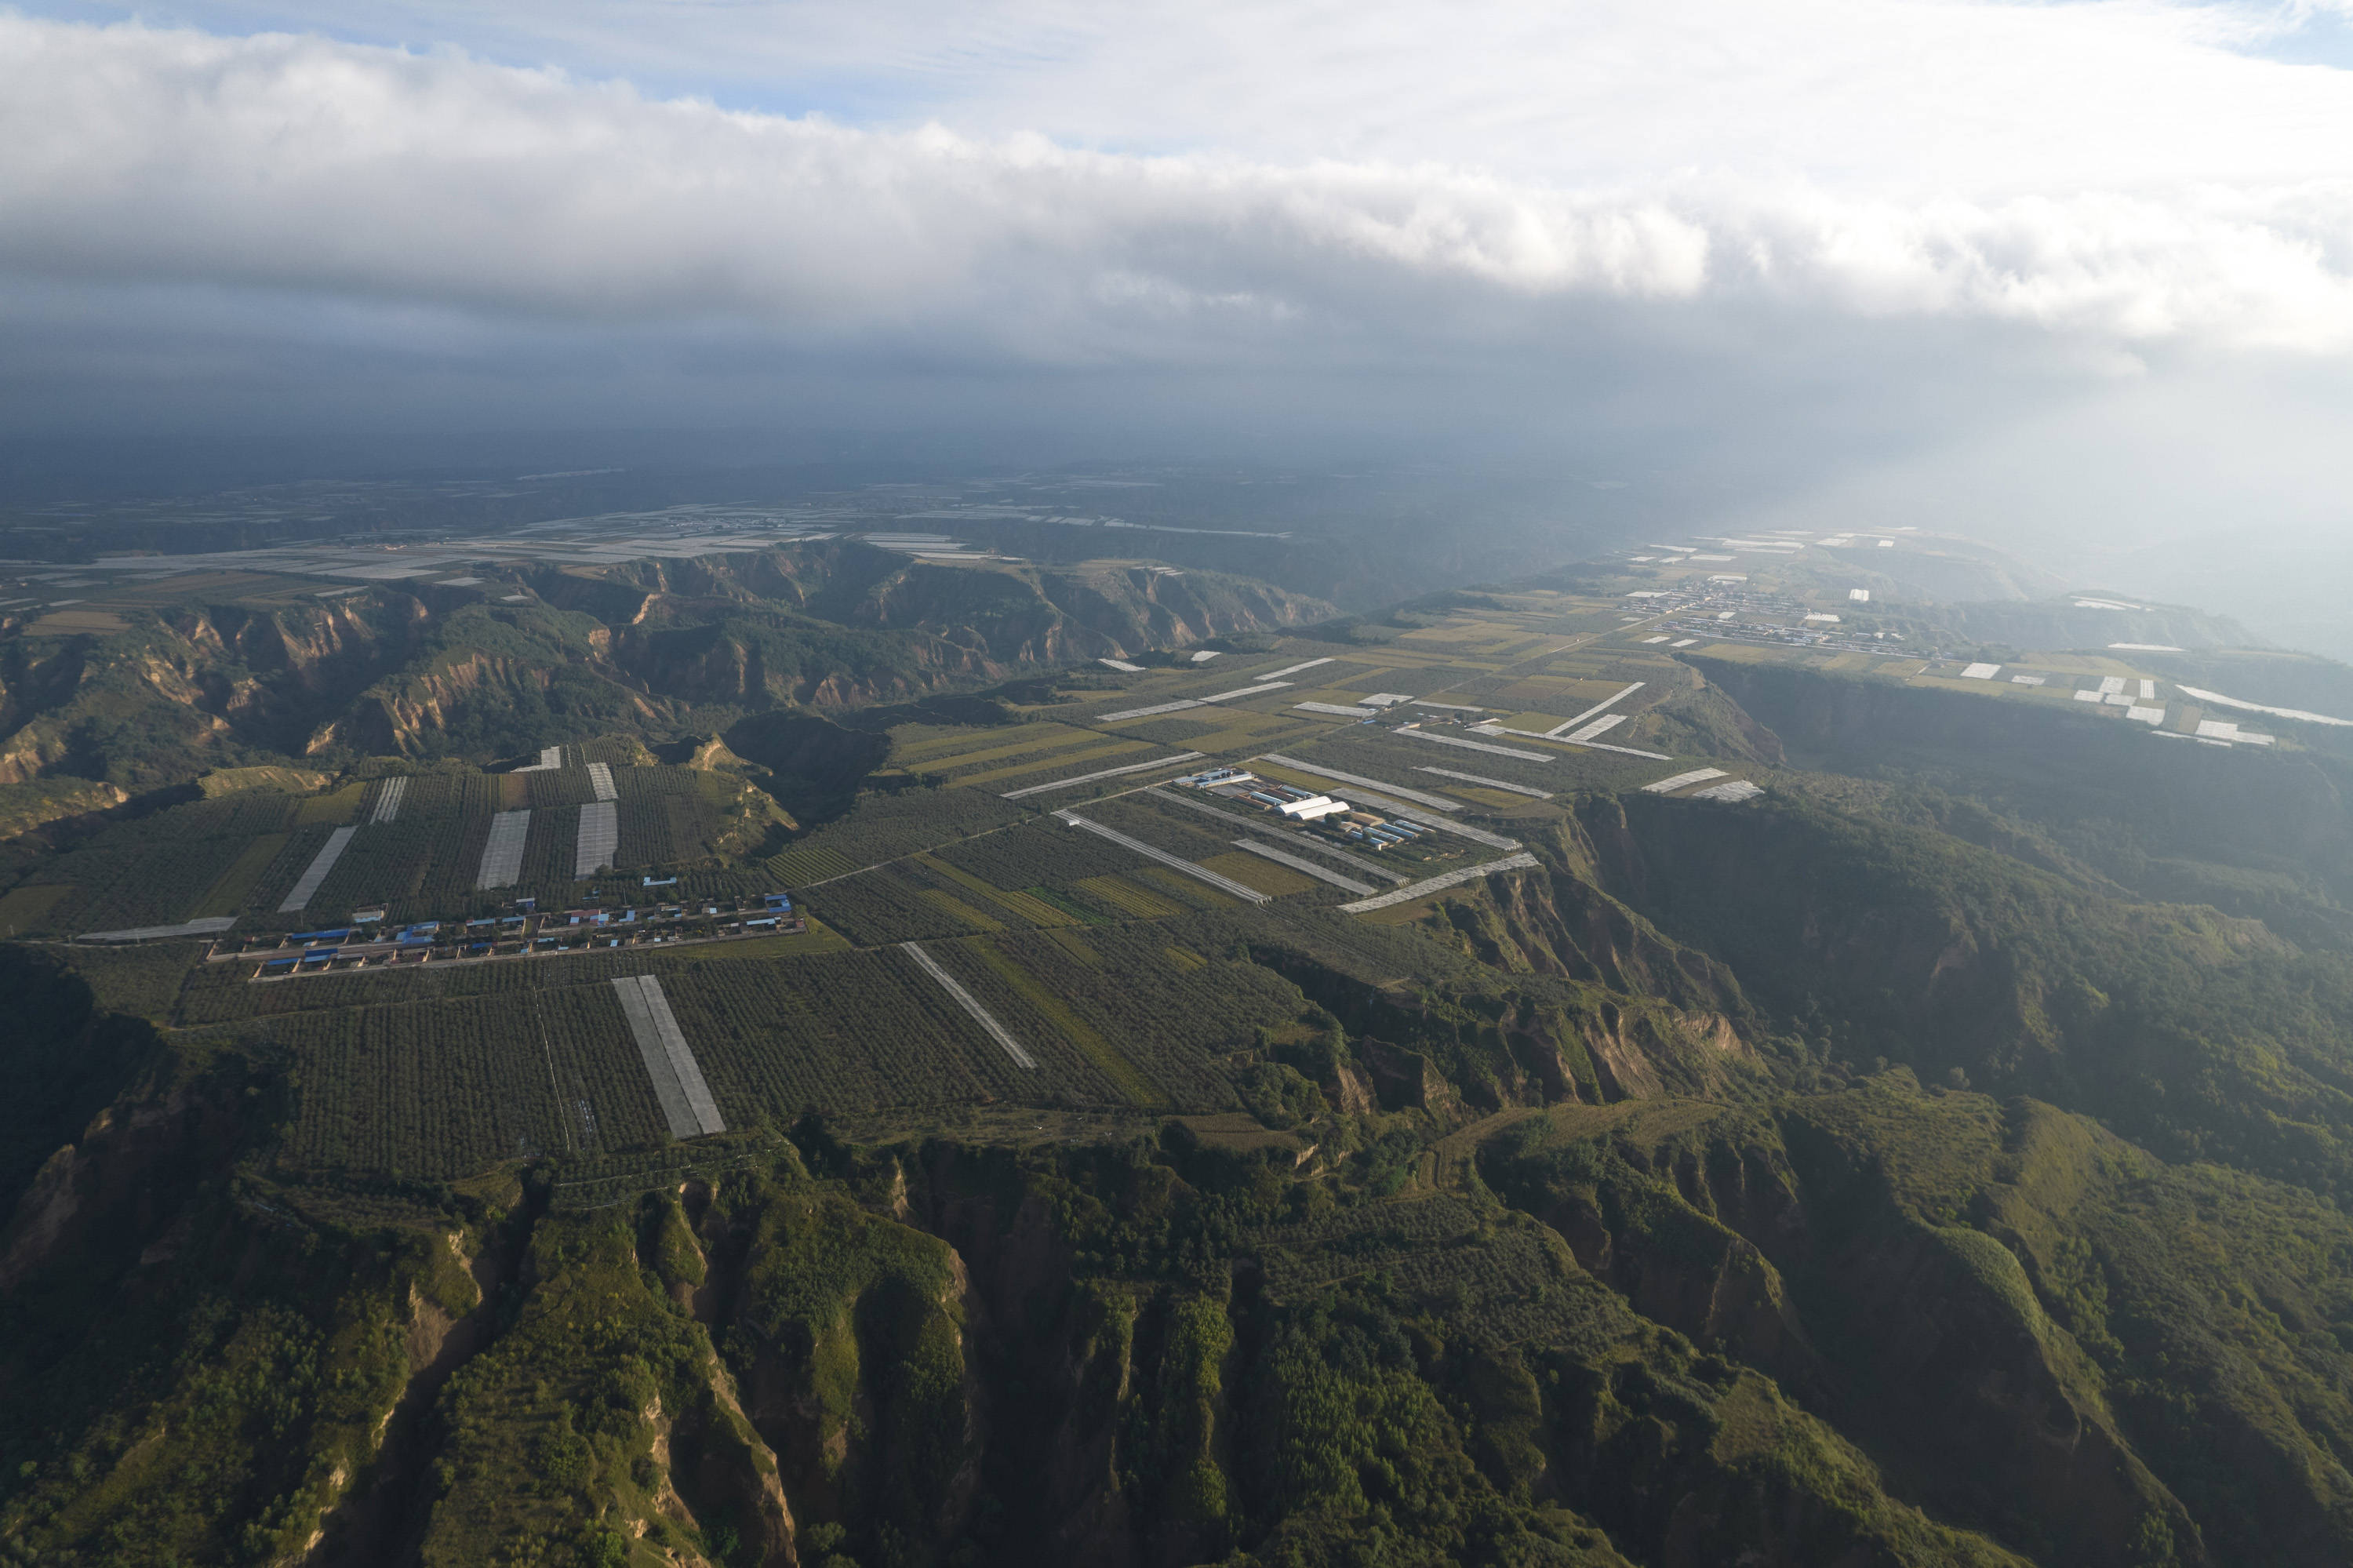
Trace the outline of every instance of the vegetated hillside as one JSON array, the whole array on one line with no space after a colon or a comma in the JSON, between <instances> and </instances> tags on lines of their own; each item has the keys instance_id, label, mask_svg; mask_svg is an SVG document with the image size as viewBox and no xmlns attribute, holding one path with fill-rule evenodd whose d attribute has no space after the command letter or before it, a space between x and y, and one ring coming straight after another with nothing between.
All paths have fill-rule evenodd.
<instances>
[{"instance_id":1,"label":"vegetated hillside","mask_svg":"<svg viewBox=\"0 0 2353 1568\"><path fill-rule=\"evenodd\" d=\"M2353 948L2353 766L2324 733L2305 733L2306 750L2256 757L2191 747L2158 747L2135 728L1976 698L1790 667L1691 659L1711 682L1776 733L1796 765L1873 781L1879 788L1859 793L1810 781L1799 787L1819 799L1850 799L1873 814L1936 827L2055 870L2103 878L2149 897L2205 904L2259 919L2298 943Z\"/></svg>"},{"instance_id":2,"label":"vegetated hillside","mask_svg":"<svg viewBox=\"0 0 2353 1568\"><path fill-rule=\"evenodd\" d=\"M1538 847L1542 869L1458 891L1414 926L1335 925L1240 908L1185 930L1292 1000L1224 1068L1242 1114L949 1108L837 1122L787 1117L693 1142L498 1161L431 1181L367 1160L316 1163L288 1141L318 1069L269 1031L150 1028L190 1003L166 951L18 962L41 1026L13 1050L45 1089L10 1122L13 1218L0 1245L1 1409L0 1503L0 1550L23 1562L1096 1563L2316 1563L2343 1561L2353 1531L2353 1233L2332 1202L2346 1129L2338 970L2248 922L2103 893L1936 830L1824 806L1787 788L1759 806L1592 795ZM791 764L791 729L744 740Z\"/></svg>"},{"instance_id":3,"label":"vegetated hillside","mask_svg":"<svg viewBox=\"0 0 2353 1568\"><path fill-rule=\"evenodd\" d=\"M1868 1561L2012 1563L2015 1556L1889 1497L1866 1457L1757 1372L1643 1318L1579 1266L1557 1233L1457 1179L1422 1183L1419 1139L1394 1135L1331 1167L1288 1136L1206 1142L1176 1122L1158 1136L1029 1153L941 1138L879 1151L845 1148L819 1124L716 1142L576 1194L537 1171L507 1170L449 1187L280 1184L236 1156L256 1135L235 1111L272 1095L247 1061L224 1057L160 1078L45 1171L6 1255L9 1408L45 1415L7 1425L11 1484L0 1532L16 1562L314 1557L320 1561L1045 1562L1353 1561L1385 1548L1417 1561L1575 1563Z\"/></svg>"},{"instance_id":4,"label":"vegetated hillside","mask_svg":"<svg viewBox=\"0 0 2353 1568\"><path fill-rule=\"evenodd\" d=\"M528 575L525 603L450 587L381 588L328 599L130 610L123 632L34 636L17 616L0 625L0 787L41 781L50 788L11 794L5 807L26 825L88 807L89 789L56 787L64 779L138 793L192 779L207 769L299 760L334 765L366 756L499 758L592 734L629 733L667 740L694 728L697 710L714 710L718 728L743 713L797 706L835 712L985 683L1041 666L1171 648L1325 619L1330 606L1240 577L1149 568L934 565L848 543L615 568L544 569Z\"/></svg>"},{"instance_id":5,"label":"vegetated hillside","mask_svg":"<svg viewBox=\"0 0 2353 1568\"><path fill-rule=\"evenodd\" d=\"M1942 1516L1996 1521L2003 1540L2041 1563L2326 1563L2342 1554L2353 1515L2353 1284L2345 1274L2353 1225L2306 1192L2209 1166L2168 1167L2096 1127L2031 1099L1926 1093L1900 1069L1840 1093L1791 1097L1761 1112L1672 1100L1614 1106L1528 1120L1486 1146L1482 1171L1510 1205L1542 1217L1639 1310L1715 1351L1767 1370L1867 1443L1899 1485Z\"/></svg>"},{"instance_id":6,"label":"vegetated hillside","mask_svg":"<svg viewBox=\"0 0 2353 1568\"><path fill-rule=\"evenodd\" d=\"M403 815L351 853L412 860L472 913L474 850L493 810L578 810L593 754L626 807L659 798L681 899L790 885L819 930L711 945L351 970L267 984L189 944L0 947L16 1026L0 1036L0 1562L379 1564L1264 1565L2338 1565L2353 1550L2353 981L2342 762L2324 752L2225 753L1989 699L1692 660L1628 731L1740 768L1767 792L1740 804L1642 791L1676 762L1483 760L1588 781L1462 808L1538 862L1361 918L1320 885L1261 906L1219 895L997 793L1153 750L1153 742L1030 712L1043 682L883 681L919 633L851 622L850 602L914 606L936 583L836 572L796 610L754 566L704 563L629 580L550 577L531 605L427 608L405 662L351 688L471 746L572 722L565 767L522 775L403 764ZM174 804L31 858L20 919L58 918L45 875L132 921L274 894L377 789L258 758ZM665 636L709 638L666 667L744 690L757 626L762 689L805 635L885 701L830 715L654 691L624 661ZM670 1139L611 982L658 977L731 1130ZM1214 856L1234 833L1133 795L1087 807L1187 856ZM1037 1054L1025 1068L901 946L915 943ZM1407 744L1347 727L1316 755L1381 771ZM783 846L746 781L826 826ZM536 649L561 651L581 688L512 681ZM546 889L576 883L560 831ZM168 838L173 881L139 869Z\"/></svg>"},{"instance_id":7,"label":"vegetated hillside","mask_svg":"<svg viewBox=\"0 0 2353 1568\"><path fill-rule=\"evenodd\" d=\"M1647 799L1599 803L1581 820L1600 879L1666 931L1724 959L1755 1001L1852 1062L1901 1062L1934 1080L1955 1079L2003 1094L2027 1093L2092 1113L2170 1158L2211 1158L2298 1181L2339 1199L2353 1194L2348 1065L2353 1062L2353 961L2338 952L2304 952L2262 926L2195 906L2142 904L2100 895L1964 842L1790 801L1744 814L1700 813Z\"/></svg>"}]
</instances>

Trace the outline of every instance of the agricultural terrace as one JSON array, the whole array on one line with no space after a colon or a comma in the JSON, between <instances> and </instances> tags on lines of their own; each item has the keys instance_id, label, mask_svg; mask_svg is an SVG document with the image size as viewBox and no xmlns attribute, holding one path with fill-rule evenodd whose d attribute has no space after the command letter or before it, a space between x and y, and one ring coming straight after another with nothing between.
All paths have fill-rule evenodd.
<instances>
[{"instance_id":1,"label":"agricultural terrace","mask_svg":"<svg viewBox=\"0 0 2353 1568\"><path fill-rule=\"evenodd\" d=\"M1437 972L1453 958L1413 926L1447 890L1511 866L1579 791L1636 789L1703 764L1709 753L1705 685L1685 662L1634 641L1614 599L1531 593L1366 629L1347 643L1286 639L1275 652L1122 674L1118 690L1012 709L995 725L902 724L846 813L798 832L742 772L652 765L626 743L563 747L505 774L451 768L344 781L309 794L264 787L174 807L100 832L5 895L0 913L50 938L227 921L227 936L81 954L165 1026L280 1050L296 1061L301 1107L284 1159L299 1166L446 1177L513 1156L625 1160L675 1138L784 1123L813 1107L844 1118L912 1116L960 1105L1093 1118L1229 1113L1261 1032L1293 1029L1309 1006L1294 984L1250 955L1268 943L1315 949L1377 981ZM526 907L545 932L550 911L602 911L585 935L479 959L357 959L281 980L225 956L300 951L283 938L369 917L371 932L483 930L482 950ZM1309 822L1177 781L1213 767L1239 768L1285 799L1336 799L1347 813ZM792 918L767 935L736 911L786 893ZM1599 705L1609 720L1580 744L1563 727Z\"/></svg>"}]
</instances>

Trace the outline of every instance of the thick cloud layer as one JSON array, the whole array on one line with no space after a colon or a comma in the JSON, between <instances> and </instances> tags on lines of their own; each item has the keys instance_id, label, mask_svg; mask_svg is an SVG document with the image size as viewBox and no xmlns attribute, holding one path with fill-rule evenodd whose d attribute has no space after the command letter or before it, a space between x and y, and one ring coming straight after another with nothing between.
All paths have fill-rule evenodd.
<instances>
[{"instance_id":1,"label":"thick cloud layer","mask_svg":"<svg viewBox=\"0 0 2353 1568\"><path fill-rule=\"evenodd\" d=\"M471 60L284 36L232 38L123 26L100 30L18 18L0 25L0 267L21 278L253 289L606 324L733 317L800 341L924 338L1018 360L1198 355L1205 336L1254 345L1375 334L1413 347L1564 301L1726 300L1866 316L1957 315L2014 322L2117 348L2177 343L2336 353L2353 347L2353 180L2303 179L1905 200L1847 194L1810 179L1754 184L1705 174L1630 188L1576 188L1449 164L1379 160L1274 162L1208 151L1150 156L1071 150L1034 135L972 136L937 126L881 131L642 97L629 88Z\"/></svg>"},{"instance_id":2,"label":"thick cloud layer","mask_svg":"<svg viewBox=\"0 0 2353 1568\"><path fill-rule=\"evenodd\" d=\"M731 1L183 0L164 26L0 15L0 435L614 428L1047 432L1029 452L1333 444L1553 459L1787 516L1975 518L2029 540L2126 541L2147 560L2191 558L2165 544L2341 528L2336 442L2353 357L2353 75L2286 58L2308 8L2105 0L2058 6L1947 0L1596 0L1595 5L1208 0L1111 8L1059 1L735 4Z\"/></svg>"}]
</instances>

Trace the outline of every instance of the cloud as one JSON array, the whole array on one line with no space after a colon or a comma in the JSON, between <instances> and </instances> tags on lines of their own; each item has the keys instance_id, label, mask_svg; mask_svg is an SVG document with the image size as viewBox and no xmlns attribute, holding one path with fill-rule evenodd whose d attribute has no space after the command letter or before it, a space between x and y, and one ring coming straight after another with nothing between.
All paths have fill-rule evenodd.
<instances>
[{"instance_id":1,"label":"cloud","mask_svg":"<svg viewBox=\"0 0 2353 1568\"><path fill-rule=\"evenodd\" d=\"M1460 334L1548 331L1563 308L1679 300L1857 315L1983 318L2117 345L2251 346L2336 354L2353 345L2353 181L2324 180L1901 200L1795 179L1761 183L1716 174L1584 188L1449 163L1245 157L1214 150L1151 155L1074 149L1033 133L969 134L934 124L882 131L644 96L628 86L475 59L281 35L234 37L125 26L100 28L0 17L0 270L22 279L215 287L610 326L728 318L800 344L928 342L1024 363L1172 360L1388 341L1417 354Z\"/></svg>"},{"instance_id":2,"label":"cloud","mask_svg":"<svg viewBox=\"0 0 2353 1568\"><path fill-rule=\"evenodd\" d=\"M2353 73L2323 66L2353 1L1746 0L1142 0L1113 8L1062 0L144 0L179 26L94 26L0 10L0 437L110 436L142 432L267 440L438 433L671 431L745 451L953 450L1008 461L1247 452L1280 461L1457 460L1627 481L1608 496L1672 524L1908 519L1980 529L2139 593L2212 588L2221 607L2271 614L2280 583L2310 582L2316 624L2340 539L2353 334ZM1562 477L1565 516L1600 493ZM109 0L31 0L81 18Z\"/></svg>"}]
</instances>

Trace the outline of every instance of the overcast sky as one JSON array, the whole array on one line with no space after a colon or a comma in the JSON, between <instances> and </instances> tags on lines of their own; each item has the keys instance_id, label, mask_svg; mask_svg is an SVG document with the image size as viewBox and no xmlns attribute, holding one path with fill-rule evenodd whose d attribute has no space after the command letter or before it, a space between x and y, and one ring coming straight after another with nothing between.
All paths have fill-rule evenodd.
<instances>
[{"instance_id":1,"label":"overcast sky","mask_svg":"<svg viewBox=\"0 0 2353 1568\"><path fill-rule=\"evenodd\" d=\"M17 433L677 426L1056 429L1104 443L1356 440L1376 449L1562 453L1643 473L1714 464L1736 508L1909 515L2142 547L2268 531L2331 545L2344 536L2353 343L2353 77L2346 5L1969 4L1946 0L1611 0L1542 4L1192 0L1166 5L727 0L311 0L297 6L222 1L137 7L52 2L0 11L0 431Z\"/></svg>"}]
</instances>

